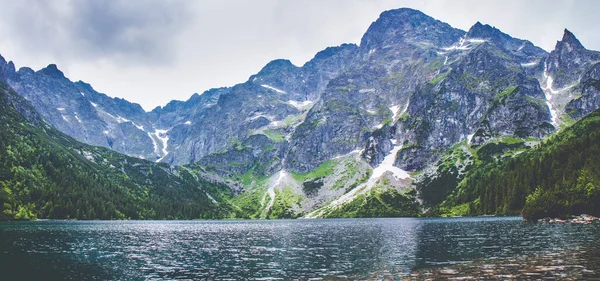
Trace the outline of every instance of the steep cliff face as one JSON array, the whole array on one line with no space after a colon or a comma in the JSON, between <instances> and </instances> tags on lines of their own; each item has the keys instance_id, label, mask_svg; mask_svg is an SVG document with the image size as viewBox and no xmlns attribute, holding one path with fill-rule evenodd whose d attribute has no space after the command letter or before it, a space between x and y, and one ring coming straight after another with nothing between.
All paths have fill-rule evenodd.
<instances>
[{"instance_id":1,"label":"steep cliff face","mask_svg":"<svg viewBox=\"0 0 600 281\"><path fill-rule=\"evenodd\" d=\"M201 161L202 157L217 153L221 155L226 151L236 149L238 143L246 142L248 138L257 135L265 136L275 143L288 143L294 130L304 119L307 112L319 98L324 87L332 77L337 76L343 69L356 50L356 45L346 44L341 46L327 49L319 53L302 67L295 66L288 60L275 60L266 65L260 72L253 76L245 83L234 86L225 93L220 95L217 103L209 109L195 116L192 127L183 139L173 139L173 144L176 149L165 160L176 164L193 163ZM288 148L286 144L277 144L276 149ZM254 166L257 162L245 163L249 167ZM265 143L264 150L273 144ZM278 155L287 152L283 150ZM212 156L206 159L215 159ZM281 166L282 162L277 165Z\"/></svg>"},{"instance_id":2,"label":"steep cliff face","mask_svg":"<svg viewBox=\"0 0 600 281\"><path fill-rule=\"evenodd\" d=\"M313 169L321 162L336 156L343 155L355 150L364 148L373 132L393 123L408 102L409 96L417 87L438 74L440 68L443 64L443 58L436 51L457 42L465 33L415 10L406 9L383 12L378 20L373 23L363 37L357 53L357 61L342 74L330 82L317 104L312 108L304 122L298 128L292 138L289 160L286 164L290 169L302 172Z\"/></svg>"},{"instance_id":3,"label":"steep cliff face","mask_svg":"<svg viewBox=\"0 0 600 281\"><path fill-rule=\"evenodd\" d=\"M580 119L600 107L600 63L596 63L586 72L580 80L574 99L568 102L566 106L565 111L571 118Z\"/></svg>"},{"instance_id":4,"label":"steep cliff face","mask_svg":"<svg viewBox=\"0 0 600 281\"><path fill-rule=\"evenodd\" d=\"M590 113L597 108L598 93L594 80L598 79L594 74L594 65L600 62L600 52L587 50L571 32L565 29L562 40L557 42L555 48L549 55L544 62L543 67L543 73L539 79L553 116L553 123L556 125L569 125L574 121L571 119L579 119Z\"/></svg>"},{"instance_id":5,"label":"steep cliff face","mask_svg":"<svg viewBox=\"0 0 600 281\"><path fill-rule=\"evenodd\" d=\"M36 72L29 68L22 68L15 72L14 66L11 61L3 67L7 83L21 95L27 99L47 122L56 128L80 141L95 145L102 146L140 158L155 159L161 155L161 150L153 145L158 141L158 136L150 136L158 133L147 118L146 113L140 106L119 98L112 98L97 92L88 84L81 82L72 82L53 64Z\"/></svg>"},{"instance_id":6,"label":"steep cliff face","mask_svg":"<svg viewBox=\"0 0 600 281\"><path fill-rule=\"evenodd\" d=\"M535 78L528 78L519 63L496 45L481 39L470 39L464 40L478 40L464 50L453 51L449 56L456 56L456 60L446 64L441 70L439 75L413 94L405 115L396 127L396 137L406 146L399 153L396 163L402 168L414 171L420 170L437 159L454 144L465 139L472 145L479 145L494 137L505 135L513 135L523 138L531 137L542 138L554 130L550 122L550 113L545 104L544 95Z\"/></svg>"}]
</instances>

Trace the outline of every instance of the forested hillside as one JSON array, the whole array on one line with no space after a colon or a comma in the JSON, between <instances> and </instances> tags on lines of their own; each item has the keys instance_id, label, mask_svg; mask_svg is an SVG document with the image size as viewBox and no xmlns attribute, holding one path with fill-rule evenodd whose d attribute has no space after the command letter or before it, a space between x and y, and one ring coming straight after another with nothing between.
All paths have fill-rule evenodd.
<instances>
[{"instance_id":1,"label":"forested hillside","mask_svg":"<svg viewBox=\"0 0 600 281\"><path fill-rule=\"evenodd\" d=\"M170 167L168 164L160 164L125 156L107 149L82 144L46 125L25 100L12 91L5 83L0 81L0 122L2 129L0 136L0 219L26 219L41 218L64 219L74 218L81 219L173 219L220 218L232 215L233 211L227 203L221 203L232 195L228 186L222 183L206 180L198 175L202 172Z\"/></svg>"},{"instance_id":2,"label":"forested hillside","mask_svg":"<svg viewBox=\"0 0 600 281\"><path fill-rule=\"evenodd\" d=\"M485 161L477 161L458 184L456 189L446 200L430 211L430 215L480 215L484 214L507 215L523 214L524 218L533 220L543 217L564 217L584 213L600 216L600 111L597 110L575 124L526 151L514 157L491 157Z\"/></svg>"}]
</instances>

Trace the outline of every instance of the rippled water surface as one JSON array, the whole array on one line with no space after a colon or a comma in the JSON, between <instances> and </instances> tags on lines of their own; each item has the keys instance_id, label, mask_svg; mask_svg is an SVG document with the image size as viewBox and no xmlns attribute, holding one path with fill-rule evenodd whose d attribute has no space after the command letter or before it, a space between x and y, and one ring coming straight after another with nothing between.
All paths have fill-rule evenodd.
<instances>
[{"instance_id":1,"label":"rippled water surface","mask_svg":"<svg viewBox=\"0 0 600 281\"><path fill-rule=\"evenodd\" d=\"M549 225L525 223L519 218L487 218L415 219L275 220L271 221L64 221L0 222L0 274L3 280L52 280L117 279L122 280L171 279L253 279L257 280L272 279L385 279L391 276L409 278L437 274L453 274L495 267L493 274L512 274L529 270L520 268L502 270L508 264L545 266L546 271L553 270L551 266L572 266L575 271L561 271L562 277L575 273L587 276L596 276L600 238L600 223L589 225Z\"/></svg>"}]
</instances>

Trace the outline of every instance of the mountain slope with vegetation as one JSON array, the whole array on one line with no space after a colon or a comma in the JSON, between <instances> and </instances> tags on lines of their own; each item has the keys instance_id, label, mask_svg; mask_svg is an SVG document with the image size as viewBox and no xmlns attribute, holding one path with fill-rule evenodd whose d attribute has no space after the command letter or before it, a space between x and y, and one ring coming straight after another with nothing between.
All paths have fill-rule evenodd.
<instances>
[{"instance_id":1,"label":"mountain slope with vegetation","mask_svg":"<svg viewBox=\"0 0 600 281\"><path fill-rule=\"evenodd\" d=\"M228 203L222 203L233 194L225 183L221 183L200 177L199 172L180 168L172 168L167 164L160 164L122 155L107 149L82 144L48 126L35 112L32 106L0 80L0 122L2 129L0 136L0 219L30 219L41 218L64 219L173 219L224 218L235 213Z\"/></svg>"},{"instance_id":2,"label":"mountain slope with vegetation","mask_svg":"<svg viewBox=\"0 0 600 281\"><path fill-rule=\"evenodd\" d=\"M441 203L430 210L429 215L517 215L522 214L524 218L533 220L545 217L564 217L585 213L597 216L600 214L600 111L599 109L578 122L535 146L515 156L504 154L505 151L489 145L483 146L477 150L475 163L458 183L455 190ZM494 155L490 151L499 152L506 156Z\"/></svg>"}]
</instances>

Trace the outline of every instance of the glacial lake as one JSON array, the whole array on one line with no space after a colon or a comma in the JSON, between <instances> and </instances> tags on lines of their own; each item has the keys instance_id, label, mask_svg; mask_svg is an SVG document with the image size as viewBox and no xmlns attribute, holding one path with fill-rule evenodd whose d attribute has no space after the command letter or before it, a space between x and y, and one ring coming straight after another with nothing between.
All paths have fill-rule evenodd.
<instances>
[{"instance_id":1,"label":"glacial lake","mask_svg":"<svg viewBox=\"0 0 600 281\"><path fill-rule=\"evenodd\" d=\"M417 219L413 218L230 221L56 221L0 222L0 273L3 280L216 280L382 280L444 278L456 276L493 279L528 278L593 279L600 277L600 223L588 225L555 225L526 223L519 217L479 217L470 218Z\"/></svg>"}]
</instances>

